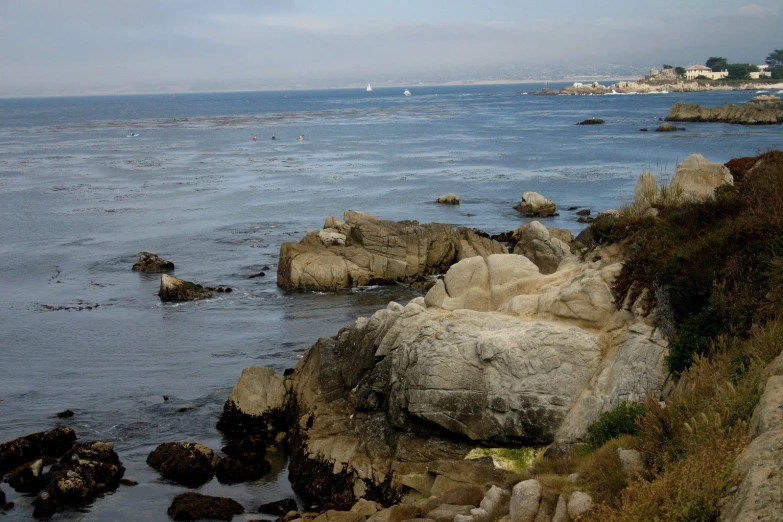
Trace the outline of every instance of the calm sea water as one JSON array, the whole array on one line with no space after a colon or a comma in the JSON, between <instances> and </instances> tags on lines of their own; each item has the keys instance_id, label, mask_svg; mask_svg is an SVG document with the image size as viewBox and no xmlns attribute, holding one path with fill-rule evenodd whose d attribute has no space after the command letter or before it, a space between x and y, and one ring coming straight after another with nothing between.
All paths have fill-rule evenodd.
<instances>
[{"instance_id":1,"label":"calm sea water","mask_svg":"<svg viewBox=\"0 0 783 522\"><path fill-rule=\"evenodd\" d=\"M166 509L180 487L164 483L145 463L146 455L161 441L198 441L219 450L222 440L214 426L223 404L244 366L292 367L312 343L393 300L406 301L414 295L404 288L369 288L335 294L285 293L276 288L275 273L280 243L298 240L309 229L320 228L327 214L341 216L345 209L368 211L388 220L412 219L480 228L491 233L511 230L525 221L512 208L529 189L554 199L562 212L546 224L580 231L572 206L603 210L629 203L640 170L670 177L677 162L695 151L719 162L783 146L783 127L692 124L679 133L639 132L640 128L654 129L676 100L713 105L745 102L756 93L740 92L572 97L521 95L542 85L411 88L412 97L402 97L402 89L349 90L0 100L0 442L64 422L83 439L113 440L135 488L123 487L83 510L56 516L64 520L167 520ZM177 264L176 276L202 283L228 285L235 291L207 301L164 305L156 296L160 276L134 273L129 269L142 249L156 252ZM290 495L283 455L271 454L276 471L257 483L224 487L215 481L200 488L205 493L231 496L249 508ZM4 516L7 520L28 519L30 499L0 486L18 506ZM447 191L462 196L459 207L439 206L432 202ZM606 119L603 126L575 126L588 116ZM54 414L68 408L77 415L61 422ZM263 269L267 277L248 279Z\"/></svg>"}]
</instances>

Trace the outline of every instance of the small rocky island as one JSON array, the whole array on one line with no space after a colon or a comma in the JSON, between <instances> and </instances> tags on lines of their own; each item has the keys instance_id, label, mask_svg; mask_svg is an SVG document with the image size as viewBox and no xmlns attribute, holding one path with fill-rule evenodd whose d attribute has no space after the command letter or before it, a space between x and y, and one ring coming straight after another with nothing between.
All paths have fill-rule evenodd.
<instances>
[{"instance_id":1,"label":"small rocky island","mask_svg":"<svg viewBox=\"0 0 783 522\"><path fill-rule=\"evenodd\" d=\"M706 107L698 105L679 102L673 105L665 119L666 121L687 122L718 122L749 125L772 124L778 124L783 123L783 100L776 96L771 95L767 96L756 96L746 103L740 106L729 103L719 107Z\"/></svg>"}]
</instances>

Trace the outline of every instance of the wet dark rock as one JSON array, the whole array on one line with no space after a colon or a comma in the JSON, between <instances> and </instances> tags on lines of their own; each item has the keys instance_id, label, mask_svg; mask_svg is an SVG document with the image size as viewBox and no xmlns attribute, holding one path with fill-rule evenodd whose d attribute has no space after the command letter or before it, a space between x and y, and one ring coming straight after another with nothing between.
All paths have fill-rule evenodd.
<instances>
[{"instance_id":1,"label":"wet dark rock","mask_svg":"<svg viewBox=\"0 0 783 522\"><path fill-rule=\"evenodd\" d=\"M244 513L244 507L233 499L228 498L209 496L191 492L187 492L176 496L167 511L168 515L175 521L196 520L218 520L229 521L236 515Z\"/></svg>"},{"instance_id":2,"label":"wet dark rock","mask_svg":"<svg viewBox=\"0 0 783 522\"><path fill-rule=\"evenodd\" d=\"M163 399L164 401L168 401L169 400L169 396L165 395L164 394Z\"/></svg>"},{"instance_id":3,"label":"wet dark rock","mask_svg":"<svg viewBox=\"0 0 783 522\"><path fill-rule=\"evenodd\" d=\"M259 479L271 471L271 463L264 458L263 454L255 453L240 453L233 456L228 456L222 459L216 467L215 474L219 482L226 484L230 484L244 482Z\"/></svg>"},{"instance_id":4,"label":"wet dark rock","mask_svg":"<svg viewBox=\"0 0 783 522\"><path fill-rule=\"evenodd\" d=\"M248 279L251 279L259 277L263 277L266 275L265 272L261 271L248 277Z\"/></svg>"},{"instance_id":5,"label":"wet dark rock","mask_svg":"<svg viewBox=\"0 0 783 522\"><path fill-rule=\"evenodd\" d=\"M580 216L577 220L577 222L582 223L592 223L594 220L594 218L590 217Z\"/></svg>"},{"instance_id":6,"label":"wet dark rock","mask_svg":"<svg viewBox=\"0 0 783 522\"><path fill-rule=\"evenodd\" d=\"M133 265L132 270L142 272L156 273L169 271L175 268L173 262L168 261L159 257L157 254L150 252L140 252L138 261Z\"/></svg>"},{"instance_id":7,"label":"wet dark rock","mask_svg":"<svg viewBox=\"0 0 783 522\"><path fill-rule=\"evenodd\" d=\"M283 516L292 511L296 511L299 509L294 498L286 498L281 500L260 505L257 511L260 513L268 514L278 516Z\"/></svg>"},{"instance_id":8,"label":"wet dark rock","mask_svg":"<svg viewBox=\"0 0 783 522\"><path fill-rule=\"evenodd\" d=\"M639 131L642 132L648 132L648 128L640 128Z\"/></svg>"},{"instance_id":9,"label":"wet dark rock","mask_svg":"<svg viewBox=\"0 0 783 522\"><path fill-rule=\"evenodd\" d=\"M127 479L122 479L118 482L122 485L132 487L138 485L138 482L133 480Z\"/></svg>"},{"instance_id":10,"label":"wet dark rock","mask_svg":"<svg viewBox=\"0 0 783 522\"><path fill-rule=\"evenodd\" d=\"M0 476L13 469L23 464L37 459L43 456L59 457L69 449L76 440L76 435L73 429L63 426L59 426L48 432L38 432L18 438L0 445Z\"/></svg>"},{"instance_id":11,"label":"wet dark rock","mask_svg":"<svg viewBox=\"0 0 783 522\"><path fill-rule=\"evenodd\" d=\"M71 410L67 409L56 414L57 418L70 418L74 416L74 412Z\"/></svg>"},{"instance_id":12,"label":"wet dark rock","mask_svg":"<svg viewBox=\"0 0 783 522\"><path fill-rule=\"evenodd\" d=\"M383 277L372 277L367 281L367 286L391 286L396 284L396 281L392 279Z\"/></svg>"},{"instance_id":13,"label":"wet dark rock","mask_svg":"<svg viewBox=\"0 0 783 522\"><path fill-rule=\"evenodd\" d=\"M656 127L656 132L671 132L680 130L684 130L683 128L679 128L674 125L667 123L662 123L657 129Z\"/></svg>"},{"instance_id":14,"label":"wet dark rock","mask_svg":"<svg viewBox=\"0 0 783 522\"><path fill-rule=\"evenodd\" d=\"M17 491L23 493L36 493L41 490L44 486L43 459L39 459L25 464L14 469L9 475L7 481L9 485Z\"/></svg>"},{"instance_id":15,"label":"wet dark rock","mask_svg":"<svg viewBox=\"0 0 783 522\"><path fill-rule=\"evenodd\" d=\"M15 506L14 502L7 502L2 508L3 510L8 511L14 508Z\"/></svg>"},{"instance_id":16,"label":"wet dark rock","mask_svg":"<svg viewBox=\"0 0 783 522\"><path fill-rule=\"evenodd\" d=\"M171 276L164 273L161 277L161 281L158 295L163 302L178 302L205 299L212 296L209 290L200 285Z\"/></svg>"},{"instance_id":17,"label":"wet dark rock","mask_svg":"<svg viewBox=\"0 0 783 522\"><path fill-rule=\"evenodd\" d=\"M582 216L588 216L591 214L591 210L589 209L582 209L577 212L577 215Z\"/></svg>"},{"instance_id":18,"label":"wet dark rock","mask_svg":"<svg viewBox=\"0 0 783 522\"><path fill-rule=\"evenodd\" d=\"M73 507L81 506L92 502L97 496L117 488L125 470L113 448L113 443L99 441L76 444L45 476L46 485L32 503L34 507L33 516L38 518L50 516L57 512Z\"/></svg>"},{"instance_id":19,"label":"wet dark rock","mask_svg":"<svg viewBox=\"0 0 783 522\"><path fill-rule=\"evenodd\" d=\"M606 122L602 119L594 117L593 117L586 119L579 123L576 124L578 125L592 125L605 124Z\"/></svg>"},{"instance_id":20,"label":"wet dark rock","mask_svg":"<svg viewBox=\"0 0 783 522\"><path fill-rule=\"evenodd\" d=\"M212 479L215 472L215 468L220 461L220 457L215 454L212 450L198 443L169 442L161 444L149 454L146 460L148 464L159 472L166 479L188 487L197 487Z\"/></svg>"},{"instance_id":21,"label":"wet dark rock","mask_svg":"<svg viewBox=\"0 0 783 522\"><path fill-rule=\"evenodd\" d=\"M0 490L0 507L5 506L6 502L6 496L5 492L1 489Z\"/></svg>"},{"instance_id":22,"label":"wet dark rock","mask_svg":"<svg viewBox=\"0 0 783 522\"><path fill-rule=\"evenodd\" d=\"M250 435L241 439L235 440L229 440L223 448L223 452L229 455L233 455L241 453L257 453L263 455L265 454L267 447L264 436L257 435Z\"/></svg>"}]
</instances>

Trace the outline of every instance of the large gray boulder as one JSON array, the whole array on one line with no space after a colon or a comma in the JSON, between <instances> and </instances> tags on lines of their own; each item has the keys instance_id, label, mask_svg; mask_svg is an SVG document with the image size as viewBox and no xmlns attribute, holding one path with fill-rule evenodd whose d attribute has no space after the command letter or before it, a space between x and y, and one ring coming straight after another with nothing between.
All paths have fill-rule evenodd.
<instances>
[{"instance_id":1,"label":"large gray boulder","mask_svg":"<svg viewBox=\"0 0 783 522\"><path fill-rule=\"evenodd\" d=\"M674 176L669 184L674 191L681 191L683 199L704 200L714 197L714 190L722 185L733 185L733 178L727 167L719 163L712 163L708 161L700 154L694 154L689 156L680 164L676 168Z\"/></svg>"},{"instance_id":2,"label":"large gray boulder","mask_svg":"<svg viewBox=\"0 0 783 522\"><path fill-rule=\"evenodd\" d=\"M558 238L552 237L546 227L537 221L520 226L511 236L518 241L512 253L525 256L537 266L542 274L550 274L556 272L560 263L571 255L569 246Z\"/></svg>"},{"instance_id":3,"label":"large gray boulder","mask_svg":"<svg viewBox=\"0 0 783 522\"><path fill-rule=\"evenodd\" d=\"M277 283L280 288L302 290L334 290L370 284L375 280L398 282L408 282L423 276L444 273L452 264L464 258L495 253L507 253L507 249L499 243L467 229L453 230L449 225L436 223L420 225L417 221L396 222L383 220L369 214L350 210L344 212L345 221L329 216L323 230L310 232L300 243L282 243L280 252Z\"/></svg>"},{"instance_id":4,"label":"large gray boulder","mask_svg":"<svg viewBox=\"0 0 783 522\"><path fill-rule=\"evenodd\" d=\"M511 494L510 509L510 514L512 522L534 522L539 509L542 493L542 487L538 480L530 479L521 482L514 486Z\"/></svg>"}]
</instances>

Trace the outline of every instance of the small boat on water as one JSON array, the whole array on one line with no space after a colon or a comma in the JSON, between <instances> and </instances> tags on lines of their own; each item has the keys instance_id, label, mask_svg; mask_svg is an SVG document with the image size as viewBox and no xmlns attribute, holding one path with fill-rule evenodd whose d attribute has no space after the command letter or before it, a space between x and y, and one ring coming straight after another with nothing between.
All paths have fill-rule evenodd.
<instances>
[{"instance_id":1,"label":"small boat on water","mask_svg":"<svg viewBox=\"0 0 783 522\"><path fill-rule=\"evenodd\" d=\"M368 84L366 88L367 93L368 92L371 92L372 90L371 84L368 81Z\"/></svg>"},{"instance_id":2,"label":"small boat on water","mask_svg":"<svg viewBox=\"0 0 783 522\"><path fill-rule=\"evenodd\" d=\"M139 135L139 133L135 133L132 131L125 137L138 137Z\"/></svg>"},{"instance_id":3,"label":"small boat on water","mask_svg":"<svg viewBox=\"0 0 783 522\"><path fill-rule=\"evenodd\" d=\"M404 96L411 96L411 92L406 88L404 91Z\"/></svg>"}]
</instances>

